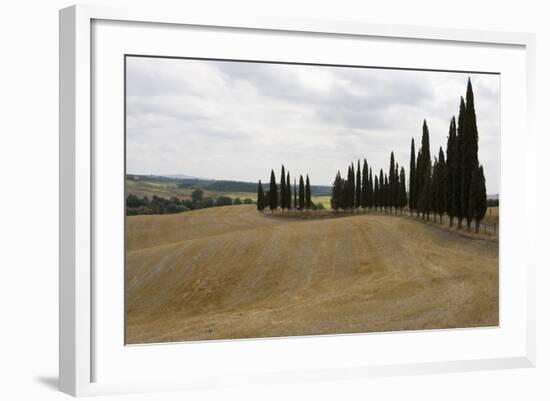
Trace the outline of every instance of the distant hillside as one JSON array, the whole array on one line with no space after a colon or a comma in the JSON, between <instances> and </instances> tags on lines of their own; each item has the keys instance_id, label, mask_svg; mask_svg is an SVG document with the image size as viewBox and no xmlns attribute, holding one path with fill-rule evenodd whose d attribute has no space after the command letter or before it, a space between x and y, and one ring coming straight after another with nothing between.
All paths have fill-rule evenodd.
<instances>
[{"instance_id":1,"label":"distant hillside","mask_svg":"<svg viewBox=\"0 0 550 401\"><path fill-rule=\"evenodd\" d=\"M171 183L175 184L180 188L199 188L207 191L222 192L236 192L257 193L257 183L226 180L216 180L193 178L181 178L172 176L168 177L164 176L144 175L140 175L128 174L127 176L128 180L166 183ZM312 185L311 190L312 196L331 196L331 188L327 186ZM269 190L269 183L263 183L264 190Z\"/></svg>"},{"instance_id":2,"label":"distant hillside","mask_svg":"<svg viewBox=\"0 0 550 401\"><path fill-rule=\"evenodd\" d=\"M198 178L198 177L186 175L184 174L175 174L171 175L167 175L166 177L170 178L183 179L193 179Z\"/></svg>"}]
</instances>

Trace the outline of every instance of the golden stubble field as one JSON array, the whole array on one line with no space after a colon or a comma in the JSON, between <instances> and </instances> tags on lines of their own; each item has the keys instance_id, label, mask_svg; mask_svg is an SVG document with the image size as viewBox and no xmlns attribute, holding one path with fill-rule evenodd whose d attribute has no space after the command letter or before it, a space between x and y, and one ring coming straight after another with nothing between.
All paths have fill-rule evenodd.
<instances>
[{"instance_id":1,"label":"golden stubble field","mask_svg":"<svg viewBox=\"0 0 550 401\"><path fill-rule=\"evenodd\" d=\"M464 236L407 218L375 215L364 215L319 219L276 218L256 211L254 206L239 205L206 209L174 215L148 216L132 216L127 219L126 313L126 340L127 344L194 340L224 339L465 327L496 326L499 322L498 242Z\"/></svg>"}]
</instances>

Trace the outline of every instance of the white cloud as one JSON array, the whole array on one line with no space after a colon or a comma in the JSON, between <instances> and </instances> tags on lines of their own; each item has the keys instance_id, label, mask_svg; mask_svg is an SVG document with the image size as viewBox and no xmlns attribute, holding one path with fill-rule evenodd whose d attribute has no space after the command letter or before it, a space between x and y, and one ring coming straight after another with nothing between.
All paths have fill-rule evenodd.
<instances>
[{"instance_id":1,"label":"white cloud","mask_svg":"<svg viewBox=\"0 0 550 401\"><path fill-rule=\"evenodd\" d=\"M127 61L127 167L130 174L187 174L201 177L250 181L267 180L271 168L279 171L281 163L294 174L309 174L313 183L329 185L338 169L346 171L348 163L366 157L375 172L388 167L390 152L394 150L398 164L408 167L411 137L419 145L423 118L429 122L432 155L436 154L440 145L445 149L450 117L457 114L460 97L465 94L468 74L437 72L230 62L130 57ZM489 193L499 193L500 80L496 75L470 74L474 90L479 133L479 158L485 169Z\"/></svg>"}]
</instances>

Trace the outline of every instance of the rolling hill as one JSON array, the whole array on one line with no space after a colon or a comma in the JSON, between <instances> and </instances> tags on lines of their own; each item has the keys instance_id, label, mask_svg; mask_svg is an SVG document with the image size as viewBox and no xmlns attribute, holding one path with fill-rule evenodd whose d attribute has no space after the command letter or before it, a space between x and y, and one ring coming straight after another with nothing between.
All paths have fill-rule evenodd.
<instances>
[{"instance_id":1,"label":"rolling hill","mask_svg":"<svg viewBox=\"0 0 550 401\"><path fill-rule=\"evenodd\" d=\"M161 185L183 189L198 188L211 192L222 193L248 193L257 194L258 182L247 182L231 180L223 180L195 178L183 175L167 176L143 175L127 174L127 181L131 181ZM331 196L331 186L311 185L311 190L312 196ZM264 191L269 189L269 182L263 182Z\"/></svg>"},{"instance_id":2,"label":"rolling hill","mask_svg":"<svg viewBox=\"0 0 550 401\"><path fill-rule=\"evenodd\" d=\"M126 342L131 344L191 340L241 338L486 326L499 325L498 243L469 238L410 219L375 215L361 215L314 220L283 219L257 212L254 207L241 205L214 208L163 216L132 216L127 219L126 313Z\"/></svg>"}]
</instances>

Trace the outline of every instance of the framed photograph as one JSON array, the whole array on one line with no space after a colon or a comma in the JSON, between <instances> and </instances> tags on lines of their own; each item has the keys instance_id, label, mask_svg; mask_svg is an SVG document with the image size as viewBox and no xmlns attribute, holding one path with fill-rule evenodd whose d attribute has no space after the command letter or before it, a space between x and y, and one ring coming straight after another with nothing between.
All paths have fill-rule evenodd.
<instances>
[{"instance_id":1,"label":"framed photograph","mask_svg":"<svg viewBox=\"0 0 550 401\"><path fill-rule=\"evenodd\" d=\"M375 25L346 22L267 19L235 20L140 9L75 6L60 11L60 390L73 395L208 388L256 383L273 383L534 366L534 208L529 201L536 187L533 130L534 36L526 34Z\"/></svg>"}]
</instances>

